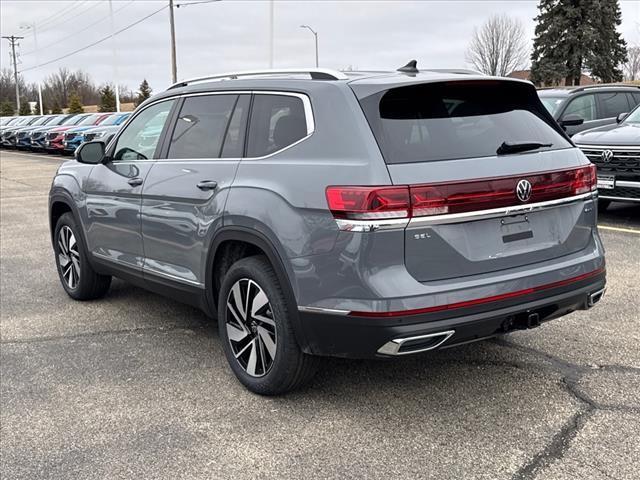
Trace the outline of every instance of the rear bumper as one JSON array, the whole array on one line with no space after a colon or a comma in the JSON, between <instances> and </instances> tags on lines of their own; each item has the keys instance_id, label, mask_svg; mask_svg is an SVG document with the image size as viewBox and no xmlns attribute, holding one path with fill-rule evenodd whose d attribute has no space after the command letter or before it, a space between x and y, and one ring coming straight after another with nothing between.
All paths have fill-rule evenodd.
<instances>
[{"instance_id":1,"label":"rear bumper","mask_svg":"<svg viewBox=\"0 0 640 480\"><path fill-rule=\"evenodd\" d=\"M605 273L601 272L594 276L565 285L506 300L502 300L474 306L439 312L379 318L362 317L312 310L301 309L299 313L306 343L305 351L318 355L360 358L387 357L449 347L488 338L514 330L534 327L543 322L557 318L577 310L584 310L590 308L601 299L606 284Z\"/></svg>"}]
</instances>

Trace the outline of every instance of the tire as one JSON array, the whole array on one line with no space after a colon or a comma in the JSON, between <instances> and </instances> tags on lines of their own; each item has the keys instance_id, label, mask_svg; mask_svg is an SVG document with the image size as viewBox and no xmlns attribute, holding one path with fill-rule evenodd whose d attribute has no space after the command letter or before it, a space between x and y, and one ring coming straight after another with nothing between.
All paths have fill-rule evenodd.
<instances>
[{"instance_id":1,"label":"tire","mask_svg":"<svg viewBox=\"0 0 640 480\"><path fill-rule=\"evenodd\" d=\"M54 248L56 265L61 283L67 294L75 300L90 300L103 297L109 289L111 281L111 276L100 275L94 271L88 260L86 246L72 213L64 213L59 219L56 225L54 236Z\"/></svg>"},{"instance_id":2,"label":"tire","mask_svg":"<svg viewBox=\"0 0 640 480\"><path fill-rule=\"evenodd\" d=\"M604 212L608 208L611 203L611 200L605 199L598 199L598 211L600 212Z\"/></svg>"},{"instance_id":3,"label":"tire","mask_svg":"<svg viewBox=\"0 0 640 480\"><path fill-rule=\"evenodd\" d=\"M273 269L265 256L255 256L242 259L233 264L224 277L220 288L218 304L218 319L219 333L229 365L240 382L249 390L260 395L279 395L295 390L311 380L317 369L319 358L302 353L294 336L291 307L287 303L283 290Z\"/></svg>"}]
</instances>

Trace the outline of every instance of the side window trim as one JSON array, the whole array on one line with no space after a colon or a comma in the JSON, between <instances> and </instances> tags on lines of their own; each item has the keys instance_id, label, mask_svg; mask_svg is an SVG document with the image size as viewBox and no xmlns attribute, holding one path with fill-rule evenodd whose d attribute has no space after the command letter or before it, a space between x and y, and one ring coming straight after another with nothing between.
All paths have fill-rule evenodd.
<instances>
[{"instance_id":1,"label":"side window trim","mask_svg":"<svg viewBox=\"0 0 640 480\"><path fill-rule=\"evenodd\" d=\"M143 109L130 116L117 134L112 138L107 146L108 155L112 156L116 143L126 127L131 122L142 112L148 108L162 102L173 101L174 103L161 133L160 140L155 150L153 159L138 161L148 161L167 160L169 146L168 131L173 132L179 113L185 98L196 96L223 95L247 95L251 96L244 134L245 134L243 150L241 160L259 160L269 158L286 150L306 140L315 133L315 119L310 98L307 94L289 91L259 90L229 90L227 91L214 91L185 94L161 99L148 105ZM305 118L307 135L290 145L264 156L256 157L246 157L247 153L250 125L255 95L260 94L298 97L302 102Z\"/></svg>"},{"instance_id":2,"label":"side window trim","mask_svg":"<svg viewBox=\"0 0 640 480\"><path fill-rule=\"evenodd\" d=\"M293 147L306 140L315 133L315 118L313 113L313 109L310 98L307 94L295 92L283 91L259 90L255 90L251 92L252 94L251 105L249 111L249 115L247 119L247 126L245 136L245 143L243 155L243 160L260 160L269 158L286 150ZM298 98L302 101L305 118L307 134L302 138L287 146L263 156L251 157L247 157L248 143L250 135L251 121L254 105L254 100L256 95L270 95L289 96Z\"/></svg>"},{"instance_id":3,"label":"side window trim","mask_svg":"<svg viewBox=\"0 0 640 480\"><path fill-rule=\"evenodd\" d=\"M181 103L181 99L178 95L173 97L163 98L146 106L138 111L133 113L126 121L119 130L117 134L112 137L106 147L107 156L113 161L119 163L125 162L129 163L134 162L131 160L121 161L113 159L114 150L120 137L124 132L130 123L143 112L149 108L163 102L174 102L160 134L160 140L155 148L153 158L145 160L135 160L135 162L153 162L160 158L161 151L160 147L164 145L164 137L165 139L168 124L173 120L176 113L176 104Z\"/></svg>"}]
</instances>

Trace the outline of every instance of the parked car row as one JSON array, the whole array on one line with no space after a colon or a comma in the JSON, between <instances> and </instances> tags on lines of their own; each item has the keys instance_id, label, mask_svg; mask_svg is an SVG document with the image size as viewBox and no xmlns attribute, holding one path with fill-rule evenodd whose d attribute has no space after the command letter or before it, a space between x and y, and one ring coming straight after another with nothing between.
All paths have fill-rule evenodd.
<instances>
[{"instance_id":1,"label":"parked car row","mask_svg":"<svg viewBox=\"0 0 640 480\"><path fill-rule=\"evenodd\" d=\"M55 114L39 116L35 115L2 118L0 125L0 145L5 148L13 148L51 153L67 154L71 155L79 145L86 141L101 138L107 138L115 133L129 116L130 112L112 113Z\"/></svg>"}]
</instances>

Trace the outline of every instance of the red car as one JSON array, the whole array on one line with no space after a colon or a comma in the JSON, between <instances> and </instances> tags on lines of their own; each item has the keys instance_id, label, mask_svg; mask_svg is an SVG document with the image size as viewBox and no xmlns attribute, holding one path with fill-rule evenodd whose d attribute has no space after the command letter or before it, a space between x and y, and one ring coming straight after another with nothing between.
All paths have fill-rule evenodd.
<instances>
[{"instance_id":1,"label":"red car","mask_svg":"<svg viewBox=\"0 0 640 480\"><path fill-rule=\"evenodd\" d=\"M49 153L64 153L64 148L63 142L64 140L64 133L69 129L81 126L93 126L98 124L110 115L109 113L97 113L93 114L80 114L70 118L60 126L49 131L46 136L45 144L45 150Z\"/></svg>"}]
</instances>

